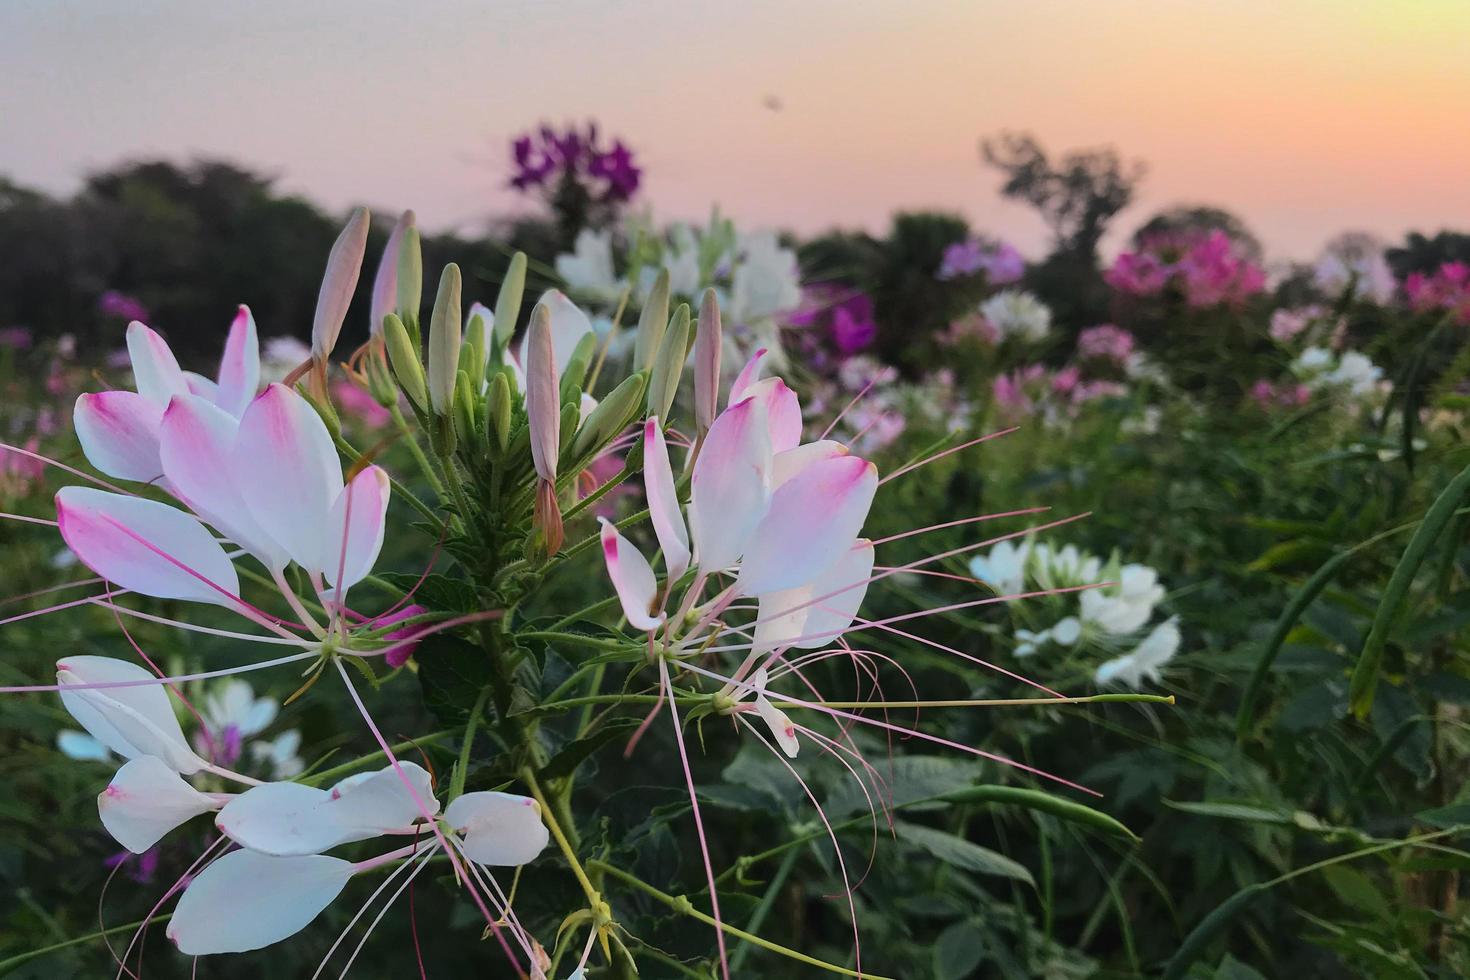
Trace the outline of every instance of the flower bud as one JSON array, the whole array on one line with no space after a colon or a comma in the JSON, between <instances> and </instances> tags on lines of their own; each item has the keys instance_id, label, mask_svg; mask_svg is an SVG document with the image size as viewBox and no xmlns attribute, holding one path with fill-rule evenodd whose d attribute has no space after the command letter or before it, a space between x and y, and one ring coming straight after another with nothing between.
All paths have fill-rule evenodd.
<instances>
[{"instance_id":1,"label":"flower bud","mask_svg":"<svg viewBox=\"0 0 1470 980\"><path fill-rule=\"evenodd\" d=\"M638 371L650 370L668 325L670 294L670 276L667 269L661 269L648 296L642 307L636 336L633 367Z\"/></svg>"},{"instance_id":2,"label":"flower bud","mask_svg":"<svg viewBox=\"0 0 1470 980\"><path fill-rule=\"evenodd\" d=\"M711 288L705 291L701 304L695 339L694 413L697 433L701 436L708 431L718 413L722 335L721 316L715 290Z\"/></svg>"},{"instance_id":3,"label":"flower bud","mask_svg":"<svg viewBox=\"0 0 1470 980\"><path fill-rule=\"evenodd\" d=\"M324 363L334 348L356 288L366 247L370 218L368 209L358 207L353 211L330 251L314 315L312 334L312 356L319 363Z\"/></svg>"},{"instance_id":4,"label":"flower bud","mask_svg":"<svg viewBox=\"0 0 1470 980\"><path fill-rule=\"evenodd\" d=\"M500 288L495 307L493 330L494 341L499 349L505 349L514 333L522 304L528 260L523 252L516 252L512 258Z\"/></svg>"},{"instance_id":5,"label":"flower bud","mask_svg":"<svg viewBox=\"0 0 1470 980\"><path fill-rule=\"evenodd\" d=\"M509 444L512 409L512 397L509 383L504 372L496 372L491 380L487 400L488 427L492 436L494 449L503 457Z\"/></svg>"},{"instance_id":6,"label":"flower bud","mask_svg":"<svg viewBox=\"0 0 1470 980\"><path fill-rule=\"evenodd\" d=\"M388 314L384 320L384 340L390 364L400 387L418 411L425 412L428 408L425 377L418 350L401 319L395 314Z\"/></svg>"},{"instance_id":7,"label":"flower bud","mask_svg":"<svg viewBox=\"0 0 1470 980\"><path fill-rule=\"evenodd\" d=\"M587 373L597 348L598 339L594 333L589 332L583 335L572 352L571 356L561 376L562 395L563 401L568 400L567 390L574 386L579 392L585 384Z\"/></svg>"},{"instance_id":8,"label":"flower bud","mask_svg":"<svg viewBox=\"0 0 1470 980\"><path fill-rule=\"evenodd\" d=\"M398 403L399 393L388 364L383 344L379 342L369 346L363 360L368 390L376 402L384 408L391 408Z\"/></svg>"},{"instance_id":9,"label":"flower bud","mask_svg":"<svg viewBox=\"0 0 1470 980\"><path fill-rule=\"evenodd\" d=\"M676 311L659 347L648 388L647 413L658 418L667 418L678 389L688 352L688 337L690 329L690 311L688 305L681 303Z\"/></svg>"},{"instance_id":10,"label":"flower bud","mask_svg":"<svg viewBox=\"0 0 1470 980\"><path fill-rule=\"evenodd\" d=\"M569 458L578 461L584 460L611 442L633 421L642 405L647 376L640 373L628 377L603 398L578 429L572 442Z\"/></svg>"},{"instance_id":11,"label":"flower bud","mask_svg":"<svg viewBox=\"0 0 1470 980\"><path fill-rule=\"evenodd\" d=\"M416 226L410 225L403 234L397 256L396 290L396 311L406 324L411 324L417 329L422 300L423 275L420 236Z\"/></svg>"},{"instance_id":12,"label":"flower bud","mask_svg":"<svg viewBox=\"0 0 1470 980\"><path fill-rule=\"evenodd\" d=\"M453 423L459 440L466 445L474 446L475 424L475 399L470 378L467 372L461 370L457 374L453 403Z\"/></svg>"},{"instance_id":13,"label":"flower bud","mask_svg":"<svg viewBox=\"0 0 1470 980\"><path fill-rule=\"evenodd\" d=\"M370 335L375 338L381 334L383 318L395 309L398 302L400 262L399 254L406 231L414 226L415 216L413 211L409 210L401 214L386 243L376 271L370 302Z\"/></svg>"},{"instance_id":14,"label":"flower bud","mask_svg":"<svg viewBox=\"0 0 1470 980\"><path fill-rule=\"evenodd\" d=\"M443 270L431 317L427 357L428 390L432 411L441 416L447 416L451 410L458 368L461 342L461 276L457 264L449 263Z\"/></svg>"},{"instance_id":15,"label":"flower bud","mask_svg":"<svg viewBox=\"0 0 1470 980\"><path fill-rule=\"evenodd\" d=\"M557 457L559 448L561 411L549 311L545 305L538 303L531 316L526 353L526 387L525 404L530 430L532 455L537 475L544 481L555 482L557 474Z\"/></svg>"},{"instance_id":16,"label":"flower bud","mask_svg":"<svg viewBox=\"0 0 1470 980\"><path fill-rule=\"evenodd\" d=\"M483 387L489 342L489 334L493 326L487 319L494 316L483 305L476 303L471 306L469 319L465 326L464 339L460 360L460 368L469 374L473 390L479 392Z\"/></svg>"}]
</instances>

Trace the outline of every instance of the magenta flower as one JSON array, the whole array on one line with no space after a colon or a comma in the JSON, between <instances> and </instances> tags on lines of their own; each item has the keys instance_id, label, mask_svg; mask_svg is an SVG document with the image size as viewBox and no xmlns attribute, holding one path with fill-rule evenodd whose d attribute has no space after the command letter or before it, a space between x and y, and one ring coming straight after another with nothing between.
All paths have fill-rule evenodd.
<instances>
[{"instance_id":1,"label":"magenta flower","mask_svg":"<svg viewBox=\"0 0 1470 980\"><path fill-rule=\"evenodd\" d=\"M102 315L129 321L136 320L145 321L149 319L149 311L135 298L115 290L107 290L98 297L97 308Z\"/></svg>"},{"instance_id":2,"label":"magenta flower","mask_svg":"<svg viewBox=\"0 0 1470 980\"><path fill-rule=\"evenodd\" d=\"M362 388L345 380L338 380L332 386L332 394L337 407L346 413L356 418L369 428L380 428L391 422L391 413L385 408L368 392Z\"/></svg>"},{"instance_id":3,"label":"magenta flower","mask_svg":"<svg viewBox=\"0 0 1470 980\"><path fill-rule=\"evenodd\" d=\"M21 326L16 326L0 329L0 348L6 348L14 350L28 349L33 344L33 335L31 329Z\"/></svg>"},{"instance_id":4,"label":"magenta flower","mask_svg":"<svg viewBox=\"0 0 1470 980\"><path fill-rule=\"evenodd\" d=\"M1121 292L1141 296L1156 295L1164 289L1171 275L1171 267L1157 255L1150 251L1122 252L1104 275L1105 282Z\"/></svg>"},{"instance_id":5,"label":"magenta flower","mask_svg":"<svg viewBox=\"0 0 1470 980\"><path fill-rule=\"evenodd\" d=\"M1077 346L1078 355L1084 359L1094 359L1112 362L1120 366L1126 364L1135 347L1135 338L1130 332L1112 324L1104 324L1085 329L1079 334Z\"/></svg>"},{"instance_id":6,"label":"magenta flower","mask_svg":"<svg viewBox=\"0 0 1470 980\"><path fill-rule=\"evenodd\" d=\"M385 654L385 662L393 668L401 667L414 655L420 643L415 637L423 632L420 626L407 626L385 634L384 639L395 644L388 648ZM382 627L403 621L428 612L427 608L414 604L409 604L394 612L385 614L373 620L374 627Z\"/></svg>"},{"instance_id":7,"label":"magenta flower","mask_svg":"<svg viewBox=\"0 0 1470 980\"><path fill-rule=\"evenodd\" d=\"M1025 270L1025 260L1013 246L1003 241L985 241L978 238L971 238L950 245L945 250L937 278L946 281L984 273L989 284L995 286L1010 284L1021 280Z\"/></svg>"},{"instance_id":8,"label":"magenta flower","mask_svg":"<svg viewBox=\"0 0 1470 980\"><path fill-rule=\"evenodd\" d=\"M1450 312L1460 324L1470 324L1470 266L1463 262L1445 262L1430 275L1418 272L1411 273L1404 282L1405 293L1412 309L1421 312L1439 309Z\"/></svg>"},{"instance_id":9,"label":"magenta flower","mask_svg":"<svg viewBox=\"0 0 1470 980\"><path fill-rule=\"evenodd\" d=\"M1259 265L1239 253L1236 243L1218 229L1205 234L1163 234L1149 237L1134 251L1122 253L1104 275L1106 281L1121 292L1142 296L1157 295L1172 285L1179 290L1189 306L1199 308L1220 305L1237 305L1266 288L1265 272Z\"/></svg>"},{"instance_id":10,"label":"magenta flower","mask_svg":"<svg viewBox=\"0 0 1470 980\"><path fill-rule=\"evenodd\" d=\"M570 125L562 132L544 124L534 133L522 134L511 142L511 154L514 171L509 184L521 191L553 185L563 176L588 183L594 195L602 200L618 202L629 200L640 187L642 171L635 163L632 151L621 139L614 139L610 149L601 148L596 123L588 123L582 130Z\"/></svg>"}]
</instances>

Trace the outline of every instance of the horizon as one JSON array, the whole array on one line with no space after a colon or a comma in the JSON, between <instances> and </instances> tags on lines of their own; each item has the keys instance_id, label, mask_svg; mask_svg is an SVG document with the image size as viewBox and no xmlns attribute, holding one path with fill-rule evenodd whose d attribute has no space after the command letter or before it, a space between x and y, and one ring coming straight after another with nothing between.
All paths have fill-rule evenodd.
<instances>
[{"instance_id":1,"label":"horizon","mask_svg":"<svg viewBox=\"0 0 1470 980\"><path fill-rule=\"evenodd\" d=\"M1048 0L1030 5L917 3L898 9L879 3L785 5L763 0L734 9L695 10L660 1L632 8L591 0L545 8L521 1L486 10L472 0L435 0L410 21L386 1L331 0L303 9L244 15L157 0L121 12L90 0L22 1L0 9L0 58L10 79L0 92L8 139L0 171L22 185L65 196L89 173L131 159L221 159L277 178L277 186L339 212L359 203L390 211L413 207L429 231L479 232L491 220L540 209L508 188L510 137L536 123L593 120L632 146L645 177L633 208L650 208L660 221L701 220L715 204L744 228L773 227L806 235L838 227L879 232L897 210L951 210L1036 257L1047 247L1047 230L1030 208L998 197L999 174L980 162L979 140L1006 130L1030 131L1052 155L1106 144L1150 167L1134 203L1117 218L1104 244L1108 253L1157 210L1176 204L1215 204L1238 214L1263 242L1270 261L1309 260L1335 233L1366 229L1393 245L1408 232L1470 226L1470 130L1462 124L1470 67L1459 41L1470 32L1470 6L1442 0L1352 6L1300 0L1286 8L1254 0L1224 8L1143 0L1103 7Z\"/></svg>"}]
</instances>

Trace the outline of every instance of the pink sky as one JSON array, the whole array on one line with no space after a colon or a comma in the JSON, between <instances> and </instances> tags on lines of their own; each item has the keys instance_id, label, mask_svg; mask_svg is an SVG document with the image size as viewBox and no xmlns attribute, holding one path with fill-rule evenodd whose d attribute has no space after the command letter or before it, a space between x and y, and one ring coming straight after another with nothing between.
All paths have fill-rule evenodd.
<instances>
[{"instance_id":1,"label":"pink sky","mask_svg":"<svg viewBox=\"0 0 1470 980\"><path fill-rule=\"evenodd\" d=\"M297 4L200 4L177 0L11 0L0 7L0 174L59 193L73 190L87 170L135 156L220 156L279 175L281 185L339 209L353 203L417 209L426 227L469 229L524 205L505 188L507 137L540 119L595 119L633 144L647 172L644 199L660 218L700 218L717 202L743 226L775 225L807 233L836 225L881 230L897 208L953 209L1036 254L1046 233L1031 211L995 196L996 177L978 164L977 138L1007 128L1029 128L1052 150L1109 143L1151 166L1140 200L1117 224L1126 233L1159 207L1183 201L1223 205L1243 216L1277 258L1309 258L1334 232L1359 227L1395 239L1408 229L1470 228L1470 6L1460 0L1233 0L1148 0L987 2L746 0L738 4L599 2L319 0Z\"/></svg>"}]
</instances>

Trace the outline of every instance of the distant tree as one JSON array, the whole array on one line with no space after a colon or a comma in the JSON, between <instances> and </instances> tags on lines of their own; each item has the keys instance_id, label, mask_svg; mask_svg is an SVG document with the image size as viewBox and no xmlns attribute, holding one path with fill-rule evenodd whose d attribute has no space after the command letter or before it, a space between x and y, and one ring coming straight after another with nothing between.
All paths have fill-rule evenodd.
<instances>
[{"instance_id":1,"label":"distant tree","mask_svg":"<svg viewBox=\"0 0 1470 980\"><path fill-rule=\"evenodd\" d=\"M1419 232L1412 232L1406 236L1404 245L1386 250L1386 257L1396 276L1401 280L1413 272L1432 272L1445 262L1457 261L1470 263L1470 234L1446 230L1442 230L1431 238Z\"/></svg>"},{"instance_id":2,"label":"distant tree","mask_svg":"<svg viewBox=\"0 0 1470 980\"><path fill-rule=\"evenodd\" d=\"M1028 203L1039 212L1053 233L1056 251L1096 261L1097 246L1113 217L1130 203L1146 169L1140 161L1123 161L1112 147L1070 152L1054 162L1031 134L1006 132L980 143L983 160L1006 176L1001 195Z\"/></svg>"},{"instance_id":3,"label":"distant tree","mask_svg":"<svg viewBox=\"0 0 1470 980\"><path fill-rule=\"evenodd\" d=\"M1161 234L1222 231L1234 242L1242 254L1258 263L1263 259L1263 250L1258 238L1253 234L1242 219L1225 209L1207 205L1177 205L1157 213L1137 229L1132 236L1132 243L1136 246L1148 238Z\"/></svg>"}]
</instances>

